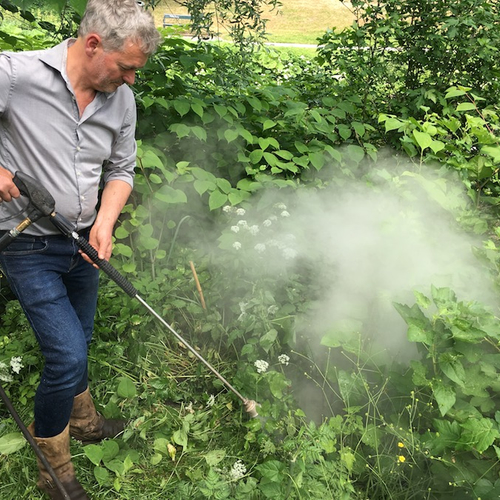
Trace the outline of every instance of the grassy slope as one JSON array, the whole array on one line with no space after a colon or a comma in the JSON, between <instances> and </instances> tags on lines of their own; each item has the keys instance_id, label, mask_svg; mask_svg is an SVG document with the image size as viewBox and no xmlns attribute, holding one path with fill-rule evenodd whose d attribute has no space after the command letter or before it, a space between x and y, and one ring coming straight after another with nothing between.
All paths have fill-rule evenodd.
<instances>
[{"instance_id":1,"label":"grassy slope","mask_svg":"<svg viewBox=\"0 0 500 500\"><path fill-rule=\"evenodd\" d=\"M342 28L352 23L353 18L349 2L343 3L339 0L281 0L282 5L279 9L272 11L267 11L264 16L268 20L267 27L269 41L274 42L303 43L316 43L316 39L328 29L335 28ZM163 14L167 13L174 14L183 14L187 13L186 9L181 7L173 0L164 0L155 10L155 15L158 25L162 25Z\"/></svg>"}]
</instances>

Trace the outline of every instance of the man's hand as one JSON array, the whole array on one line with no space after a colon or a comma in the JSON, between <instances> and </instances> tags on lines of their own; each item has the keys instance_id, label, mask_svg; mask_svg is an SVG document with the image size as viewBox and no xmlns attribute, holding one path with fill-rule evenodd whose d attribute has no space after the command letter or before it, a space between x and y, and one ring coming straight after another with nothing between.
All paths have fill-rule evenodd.
<instances>
[{"instance_id":1,"label":"man's hand","mask_svg":"<svg viewBox=\"0 0 500 500\"><path fill-rule=\"evenodd\" d=\"M126 182L119 180L115 180L107 183L102 194L100 209L90 232L89 239L89 243L96 249L99 258L108 261L112 253L112 237L114 226L119 216L122 209L131 193L131 186ZM91 259L86 254L82 253L84 259L92 263ZM95 268L99 266L94 264Z\"/></svg>"},{"instance_id":2,"label":"man's hand","mask_svg":"<svg viewBox=\"0 0 500 500\"><path fill-rule=\"evenodd\" d=\"M1 167L0 168L0 203L4 201L9 202L14 198L18 198L20 195L19 189L16 186L13 181L13 175L7 170Z\"/></svg>"}]
</instances>

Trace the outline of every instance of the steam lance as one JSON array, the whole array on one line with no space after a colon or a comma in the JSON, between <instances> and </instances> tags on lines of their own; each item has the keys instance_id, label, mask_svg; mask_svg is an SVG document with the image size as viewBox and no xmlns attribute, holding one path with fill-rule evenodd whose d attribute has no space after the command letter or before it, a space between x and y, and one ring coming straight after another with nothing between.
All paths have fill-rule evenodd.
<instances>
[{"instance_id":1,"label":"steam lance","mask_svg":"<svg viewBox=\"0 0 500 500\"><path fill-rule=\"evenodd\" d=\"M74 240L80 249L84 253L127 294L139 302L166 328L203 364L219 379L222 384L240 400L246 413L251 418L258 418L257 406L256 402L245 397L224 377L195 349L140 296L134 286L107 261L99 258L96 249L84 238L77 233L74 226L65 218L55 211L55 200L45 187L41 186L39 182L26 174L17 171L13 180L21 193L29 199L29 204L26 210L27 215L25 219L14 228L6 233L0 240L0 252L4 249L28 227L42 217L48 217L54 226L63 234Z\"/></svg>"}]
</instances>

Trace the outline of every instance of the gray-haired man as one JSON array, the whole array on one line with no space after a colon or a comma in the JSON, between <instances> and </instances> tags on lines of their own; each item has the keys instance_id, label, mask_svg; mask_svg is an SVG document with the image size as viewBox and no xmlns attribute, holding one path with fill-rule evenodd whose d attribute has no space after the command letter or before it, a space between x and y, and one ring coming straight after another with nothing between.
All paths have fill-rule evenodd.
<instances>
[{"instance_id":1,"label":"gray-haired man","mask_svg":"<svg viewBox=\"0 0 500 500\"><path fill-rule=\"evenodd\" d=\"M76 230L88 237L101 259L110 259L113 227L132 190L136 153L135 134L136 114L134 95L128 86L134 83L136 70L142 67L160 43L160 37L152 17L134 0L89 0L76 39L67 40L50 50L0 54L0 235L21 219L14 217L21 210L20 194L12 180L15 171L20 170L39 180L53 195L59 213L74 223ZM26 230L0 256L0 264L34 331L46 362L35 398L35 420L30 430L72 499L88 499L87 495L76 478L69 451L69 435L88 443L115 436L124 429L124 421L106 420L96 412L87 384L87 350L91 339L98 292L98 272L78 250L70 239L64 237L46 220L42 219ZM62 498L44 467L39 463L40 476L37 484L54 499ZM98 193L101 180L104 184L97 212Z\"/></svg>"}]
</instances>

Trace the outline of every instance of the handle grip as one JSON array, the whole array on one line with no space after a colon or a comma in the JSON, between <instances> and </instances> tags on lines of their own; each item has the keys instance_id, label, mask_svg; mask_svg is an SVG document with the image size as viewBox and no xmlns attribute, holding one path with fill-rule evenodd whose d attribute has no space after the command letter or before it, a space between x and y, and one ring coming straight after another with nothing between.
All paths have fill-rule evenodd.
<instances>
[{"instance_id":1,"label":"handle grip","mask_svg":"<svg viewBox=\"0 0 500 500\"><path fill-rule=\"evenodd\" d=\"M111 265L108 261L99 258L96 249L84 238L78 235L77 244L82 251L106 274L131 297L134 298L138 295L138 292L132 284Z\"/></svg>"}]
</instances>

